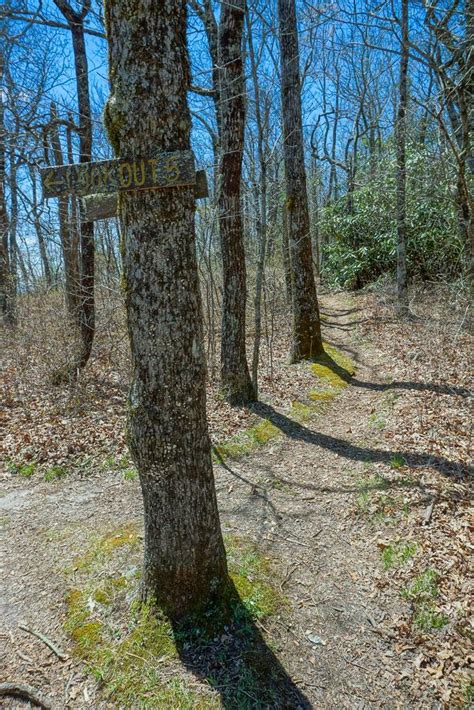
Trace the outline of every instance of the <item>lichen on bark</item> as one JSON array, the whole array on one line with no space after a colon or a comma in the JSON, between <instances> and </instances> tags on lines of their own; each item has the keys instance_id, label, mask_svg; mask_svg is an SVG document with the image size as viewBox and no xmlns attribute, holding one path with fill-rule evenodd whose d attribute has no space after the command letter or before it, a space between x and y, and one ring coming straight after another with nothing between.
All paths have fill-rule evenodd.
<instances>
[{"instance_id":1,"label":"lichen on bark","mask_svg":"<svg viewBox=\"0 0 474 710\"><path fill-rule=\"evenodd\" d=\"M227 591L229 581L216 501L205 407L205 364L202 328L202 315L195 248L195 200L192 186L148 191L122 192L118 201L123 243L125 296L134 372L128 407L128 441L140 478L144 501L145 537L143 599L154 599L174 619L208 605ZM190 116L187 100L189 73L186 40L186 0L168 0L158 3L148 0L107 0L105 6L113 100L108 106L108 128L117 155L126 158L190 148Z\"/></svg>"}]
</instances>

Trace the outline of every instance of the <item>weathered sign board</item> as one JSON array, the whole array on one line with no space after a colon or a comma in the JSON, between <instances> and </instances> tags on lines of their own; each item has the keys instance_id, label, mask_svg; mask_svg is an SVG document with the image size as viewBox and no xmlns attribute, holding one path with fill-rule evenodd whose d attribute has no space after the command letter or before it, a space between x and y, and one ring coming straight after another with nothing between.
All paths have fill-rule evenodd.
<instances>
[{"instance_id":1,"label":"weathered sign board","mask_svg":"<svg viewBox=\"0 0 474 710\"><path fill-rule=\"evenodd\" d=\"M109 194L124 190L156 189L190 185L196 185L196 175L193 151L179 151L159 154L155 157L139 159L119 159L42 168L41 173L44 198L56 197L68 193L72 193L81 196L95 194Z\"/></svg>"},{"instance_id":2,"label":"weathered sign board","mask_svg":"<svg viewBox=\"0 0 474 710\"><path fill-rule=\"evenodd\" d=\"M118 210L118 192L108 194L95 194L82 197L82 217L83 221L93 221L112 218L117 216ZM194 187L195 195L196 199L208 197L208 189L206 172L203 170L196 171L196 179Z\"/></svg>"}]
</instances>

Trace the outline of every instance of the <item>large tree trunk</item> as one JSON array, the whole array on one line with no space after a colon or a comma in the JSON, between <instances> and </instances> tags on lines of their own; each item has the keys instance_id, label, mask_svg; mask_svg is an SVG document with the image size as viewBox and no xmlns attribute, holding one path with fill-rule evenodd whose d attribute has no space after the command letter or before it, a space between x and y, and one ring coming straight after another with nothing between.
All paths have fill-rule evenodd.
<instances>
[{"instance_id":1,"label":"large tree trunk","mask_svg":"<svg viewBox=\"0 0 474 710\"><path fill-rule=\"evenodd\" d=\"M143 578L143 599L154 599L175 619L205 606L227 589L228 575L216 501L205 407L205 361L202 328L202 314L195 249L194 191L191 187L120 193L119 204L122 234L127 315L134 373L128 412L129 446L139 472L144 502L145 526L145 552ZM189 77L186 37L186 0L135 0L131 13L129 0L107 0L105 6L112 92L104 113L110 141L119 157L155 155L156 151L189 150L191 122L186 93Z\"/></svg>"},{"instance_id":2,"label":"large tree trunk","mask_svg":"<svg viewBox=\"0 0 474 710\"><path fill-rule=\"evenodd\" d=\"M90 162L92 154L92 121L88 75L88 67L84 31L84 20L90 10L91 0L82 0L82 7L80 12L74 11L67 0L53 0L67 21L71 31L76 76L79 122L80 148L80 162ZM94 227L93 222L82 222L80 240L81 251L80 260L80 299L79 306L80 348L70 371L74 372L85 367L89 359L92 348L95 330L94 267Z\"/></svg>"},{"instance_id":3,"label":"large tree trunk","mask_svg":"<svg viewBox=\"0 0 474 710\"><path fill-rule=\"evenodd\" d=\"M241 181L245 119L245 89L242 58L242 38L245 13L245 0L236 0L231 4L222 4L218 40L220 143L220 165L219 169L220 185L218 202L223 275L222 335L221 354L221 386L226 399L232 404L243 404L256 398L250 375L247 362L245 336L246 306L246 272L241 197Z\"/></svg>"},{"instance_id":4,"label":"large tree trunk","mask_svg":"<svg viewBox=\"0 0 474 710\"><path fill-rule=\"evenodd\" d=\"M288 233L291 255L293 319L293 337L291 358L293 362L312 358L323 353L318 303L313 268L303 143L300 75L295 0L278 0L279 32L281 59L281 81L286 191L286 206L288 225Z\"/></svg>"},{"instance_id":5,"label":"large tree trunk","mask_svg":"<svg viewBox=\"0 0 474 710\"><path fill-rule=\"evenodd\" d=\"M243 222L240 189L245 123L244 79L242 60L242 36L246 2L242 0L222 5L219 25L217 24L211 0L203 0L202 4L192 2L193 7L200 17L205 27L212 64L212 77L218 139L214 144L215 164L219 165L216 182L218 196L219 230L223 271L223 293L221 335L221 388L226 399L232 404L243 404L257 398L251 381L246 357L245 338L246 298L246 275Z\"/></svg>"},{"instance_id":6,"label":"large tree trunk","mask_svg":"<svg viewBox=\"0 0 474 710\"><path fill-rule=\"evenodd\" d=\"M397 215L397 313L403 317L408 315L409 311L407 283L406 248L407 231L406 226L406 118L408 95L408 63L409 49L408 42L409 38L408 31L408 0L402 0L402 11L401 24L402 38L399 85L399 102L396 126L397 161L397 184L396 193Z\"/></svg>"}]
</instances>

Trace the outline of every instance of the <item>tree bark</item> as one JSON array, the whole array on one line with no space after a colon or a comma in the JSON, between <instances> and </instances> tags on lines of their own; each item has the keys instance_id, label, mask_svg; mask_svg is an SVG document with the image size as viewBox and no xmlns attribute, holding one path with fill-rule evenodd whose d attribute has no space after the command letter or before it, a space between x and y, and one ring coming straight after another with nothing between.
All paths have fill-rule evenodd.
<instances>
[{"instance_id":1,"label":"tree bark","mask_svg":"<svg viewBox=\"0 0 474 710\"><path fill-rule=\"evenodd\" d=\"M9 220L6 199L6 144L7 134L5 124L3 83L5 67L5 57L0 46L0 312L5 325L14 325L16 321L15 314L14 281L11 271L9 248Z\"/></svg>"},{"instance_id":2,"label":"tree bark","mask_svg":"<svg viewBox=\"0 0 474 710\"><path fill-rule=\"evenodd\" d=\"M281 63L282 116L284 140L284 153L286 192L286 208L288 224L288 235L291 254L292 284L293 329L291 360L294 362L315 357L323 353L318 303L313 268L303 143L302 115L299 58L295 0L278 0L279 32Z\"/></svg>"},{"instance_id":3,"label":"tree bark","mask_svg":"<svg viewBox=\"0 0 474 710\"><path fill-rule=\"evenodd\" d=\"M37 237L40 256L42 265L43 275L47 288L51 288L53 282L50 264L43 232L38 205L37 187L36 176L33 166L29 165L30 178L32 189L32 212L35 230Z\"/></svg>"},{"instance_id":4,"label":"tree bark","mask_svg":"<svg viewBox=\"0 0 474 710\"><path fill-rule=\"evenodd\" d=\"M79 121L80 151L79 162L90 162L92 154L92 119L88 75L88 65L85 41L84 20L90 10L91 0L82 0L82 9L78 12L74 11L67 0L53 0L67 21L71 31L75 68L77 90ZM94 248L94 227L93 222L81 222L80 244L81 248L80 263L80 300L79 304L80 348L71 369L73 373L85 367L89 359L91 353L95 330L94 266L95 255Z\"/></svg>"},{"instance_id":5,"label":"tree bark","mask_svg":"<svg viewBox=\"0 0 474 710\"><path fill-rule=\"evenodd\" d=\"M219 171L220 185L218 204L223 275L222 332L221 355L221 388L228 402L237 405L244 404L255 399L255 391L251 380L247 362L245 337L246 311L246 270L241 202L241 182L245 120L245 88L242 57L242 40L245 11L245 0L236 0L232 3L222 3L218 39L219 90L220 159Z\"/></svg>"},{"instance_id":6,"label":"tree bark","mask_svg":"<svg viewBox=\"0 0 474 710\"><path fill-rule=\"evenodd\" d=\"M255 109L257 128L257 142L259 165L259 188L257 192L257 214L256 225L258 253L254 307L255 313L255 330L252 360L252 381L254 389L255 398L258 398L258 372L260 353L262 322L261 308L266 254L267 250L267 162L265 154L265 132L264 119L261 108L261 98L257 63L254 49L251 23L248 8L246 8L246 18L249 54L255 101Z\"/></svg>"},{"instance_id":7,"label":"tree bark","mask_svg":"<svg viewBox=\"0 0 474 710\"><path fill-rule=\"evenodd\" d=\"M66 193L58 197L58 207L59 233L64 264L65 284L65 297L67 314L71 324L80 326L79 299L78 289L79 285L79 276L77 254L73 247L69 214L69 197ZM55 165L63 165L64 161L57 119L58 117L55 104L51 103L51 146Z\"/></svg>"},{"instance_id":8,"label":"tree bark","mask_svg":"<svg viewBox=\"0 0 474 710\"><path fill-rule=\"evenodd\" d=\"M400 316L406 317L409 312L407 280L406 247L407 230L406 225L406 118L408 95L408 65L409 51L408 0L402 0L401 32L402 36L399 87L399 102L396 126L397 164L397 173L396 178L397 182L396 193L397 217L397 311Z\"/></svg>"},{"instance_id":9,"label":"tree bark","mask_svg":"<svg viewBox=\"0 0 474 710\"><path fill-rule=\"evenodd\" d=\"M202 312L195 249L195 193L192 186L121 193L119 199L128 326L134 372L128 407L128 435L131 452L139 472L144 501L145 541L142 599L155 601L174 619L203 608L226 591L229 583L215 493L205 406L205 360L202 327ZM190 150L190 115L187 103L189 72L186 38L186 0L135 0L132 11L128 0L106 0L105 12L109 51L110 81L112 89L104 117L110 140L118 157L146 156L161 151Z\"/></svg>"}]
</instances>

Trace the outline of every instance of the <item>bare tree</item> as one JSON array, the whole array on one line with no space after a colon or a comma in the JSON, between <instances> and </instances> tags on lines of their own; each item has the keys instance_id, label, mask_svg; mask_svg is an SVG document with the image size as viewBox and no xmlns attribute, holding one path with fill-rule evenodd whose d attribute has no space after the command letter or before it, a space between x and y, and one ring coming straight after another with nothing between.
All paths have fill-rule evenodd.
<instances>
[{"instance_id":1,"label":"bare tree","mask_svg":"<svg viewBox=\"0 0 474 710\"><path fill-rule=\"evenodd\" d=\"M397 161L397 313L403 317L408 315L409 311L407 283L406 246L407 233L406 218L406 118L408 99L408 69L409 51L408 0L401 0L401 50L399 88L399 99L396 129Z\"/></svg>"},{"instance_id":2,"label":"bare tree","mask_svg":"<svg viewBox=\"0 0 474 710\"><path fill-rule=\"evenodd\" d=\"M67 0L54 0L55 4L61 12L66 20L71 32L74 57L77 91L79 122L80 153L79 158L80 162L87 162L91 160L92 152L92 118L89 88L88 67L85 39L84 21L90 10L92 0L81 0L81 11L75 11ZM80 349L76 356L74 361L67 369L67 377L75 376L76 372L85 367L89 359L92 348L95 330L94 263L95 252L94 245L94 227L93 222L82 222L80 238L81 253L79 318L80 332Z\"/></svg>"},{"instance_id":3,"label":"bare tree","mask_svg":"<svg viewBox=\"0 0 474 710\"><path fill-rule=\"evenodd\" d=\"M286 190L286 208L291 260L292 284L293 334L291 358L293 362L315 357L323 353L318 303L313 268L305 167L304 158L299 53L297 30L295 0L278 0L279 34L281 58L281 84Z\"/></svg>"},{"instance_id":4,"label":"bare tree","mask_svg":"<svg viewBox=\"0 0 474 710\"><path fill-rule=\"evenodd\" d=\"M15 324L15 284L16 276L13 272L10 261L9 238L9 220L6 197L6 167L7 133L5 125L4 94L4 80L6 68L5 40L0 33L0 312L5 323L11 325Z\"/></svg>"}]
</instances>

